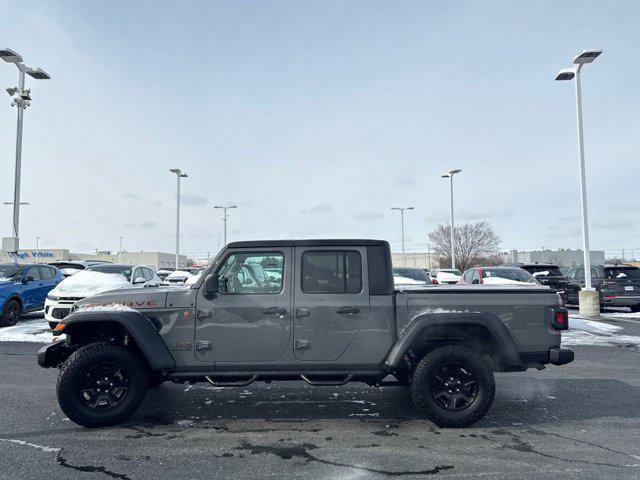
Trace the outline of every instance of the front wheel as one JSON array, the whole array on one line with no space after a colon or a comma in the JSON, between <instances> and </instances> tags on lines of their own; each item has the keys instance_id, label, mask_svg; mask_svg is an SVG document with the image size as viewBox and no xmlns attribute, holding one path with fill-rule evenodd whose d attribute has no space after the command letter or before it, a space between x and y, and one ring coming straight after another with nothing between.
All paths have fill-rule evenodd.
<instances>
[{"instance_id":1,"label":"front wheel","mask_svg":"<svg viewBox=\"0 0 640 480\"><path fill-rule=\"evenodd\" d=\"M11 326L15 325L18 321L20 317L21 313L21 308L20 303L16 300L9 300L5 304L0 317L0 325L5 326Z\"/></svg>"},{"instance_id":2,"label":"front wheel","mask_svg":"<svg viewBox=\"0 0 640 480\"><path fill-rule=\"evenodd\" d=\"M58 378L57 395L61 409L73 422L86 427L99 427L117 424L129 417L139 406L143 400L147 390L147 373L143 361L133 352L125 347L106 343L95 343L83 347L74 352L63 365Z\"/></svg>"},{"instance_id":3,"label":"front wheel","mask_svg":"<svg viewBox=\"0 0 640 480\"><path fill-rule=\"evenodd\" d=\"M491 407L495 394L495 384L493 372L487 362L475 351L460 345L447 345L435 349L427 354L420 362L414 371L411 392L412 399L417 409L440 427L463 427L471 425L483 417Z\"/></svg>"}]
</instances>

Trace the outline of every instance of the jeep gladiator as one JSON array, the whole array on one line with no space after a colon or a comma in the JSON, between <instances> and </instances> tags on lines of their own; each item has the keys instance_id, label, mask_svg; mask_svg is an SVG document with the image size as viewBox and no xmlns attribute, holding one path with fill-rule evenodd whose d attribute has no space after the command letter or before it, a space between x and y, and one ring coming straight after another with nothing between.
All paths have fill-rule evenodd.
<instances>
[{"instance_id":1,"label":"jeep gladiator","mask_svg":"<svg viewBox=\"0 0 640 480\"><path fill-rule=\"evenodd\" d=\"M246 386L255 381L302 380L314 386L341 385L358 380L373 386L393 384L407 386L416 408L437 425L459 427L471 425L487 413L495 395L494 372L516 371L570 363L574 352L561 347L561 331L568 328L568 316L556 293L543 286L426 285L395 289L388 242L373 240L290 240L234 242L224 247L194 286L120 290L102 293L80 301L54 331L57 341L39 350L38 363L44 368L60 367L56 393L63 412L75 423L88 427L111 425L124 421L140 406L147 390L164 382L208 382L217 386Z\"/></svg>"}]
</instances>

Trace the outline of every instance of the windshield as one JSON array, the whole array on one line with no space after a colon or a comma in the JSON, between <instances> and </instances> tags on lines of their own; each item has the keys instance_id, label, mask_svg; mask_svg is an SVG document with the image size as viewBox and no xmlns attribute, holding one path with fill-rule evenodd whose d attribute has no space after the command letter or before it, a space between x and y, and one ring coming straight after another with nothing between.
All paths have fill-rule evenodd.
<instances>
[{"instance_id":1,"label":"windshield","mask_svg":"<svg viewBox=\"0 0 640 480\"><path fill-rule=\"evenodd\" d=\"M519 268L498 268L494 269L483 269L483 278L491 278L496 277L515 281L531 283L535 283L535 278L531 274L526 271Z\"/></svg>"},{"instance_id":2,"label":"windshield","mask_svg":"<svg viewBox=\"0 0 640 480\"><path fill-rule=\"evenodd\" d=\"M462 274L459 270L455 269L442 269L438 271L451 274L459 276L462 276Z\"/></svg>"},{"instance_id":3,"label":"windshield","mask_svg":"<svg viewBox=\"0 0 640 480\"><path fill-rule=\"evenodd\" d=\"M22 267L10 264L0 264L0 279L5 280L18 280L23 269Z\"/></svg>"},{"instance_id":4,"label":"windshield","mask_svg":"<svg viewBox=\"0 0 640 480\"><path fill-rule=\"evenodd\" d=\"M537 277L559 277L563 276L562 272L558 267L554 266L540 266L527 266L522 268Z\"/></svg>"},{"instance_id":5,"label":"windshield","mask_svg":"<svg viewBox=\"0 0 640 480\"><path fill-rule=\"evenodd\" d=\"M640 280L640 269L634 268L604 268L605 278L609 279Z\"/></svg>"},{"instance_id":6,"label":"windshield","mask_svg":"<svg viewBox=\"0 0 640 480\"><path fill-rule=\"evenodd\" d=\"M394 275L415 280L429 283L430 281L428 274L424 270L420 269L394 268L393 271Z\"/></svg>"},{"instance_id":7,"label":"windshield","mask_svg":"<svg viewBox=\"0 0 640 480\"><path fill-rule=\"evenodd\" d=\"M127 266L115 265L96 265L88 268L87 270L103 273L112 274L119 274L125 277L128 282L131 278L132 267Z\"/></svg>"}]
</instances>

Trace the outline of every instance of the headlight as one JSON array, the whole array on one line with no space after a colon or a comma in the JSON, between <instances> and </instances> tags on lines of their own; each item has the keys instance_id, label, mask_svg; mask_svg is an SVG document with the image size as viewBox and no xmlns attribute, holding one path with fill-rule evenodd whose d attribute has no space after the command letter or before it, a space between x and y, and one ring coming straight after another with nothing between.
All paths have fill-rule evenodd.
<instances>
[{"instance_id":1,"label":"headlight","mask_svg":"<svg viewBox=\"0 0 640 480\"><path fill-rule=\"evenodd\" d=\"M48 294L47 295L47 299L54 301L55 301L59 300L60 297L54 294L50 293Z\"/></svg>"}]
</instances>

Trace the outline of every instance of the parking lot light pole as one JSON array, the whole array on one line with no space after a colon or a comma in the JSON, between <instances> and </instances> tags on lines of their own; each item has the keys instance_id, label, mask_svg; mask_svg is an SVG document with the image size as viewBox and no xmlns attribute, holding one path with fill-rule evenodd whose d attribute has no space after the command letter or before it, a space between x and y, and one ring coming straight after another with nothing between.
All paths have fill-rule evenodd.
<instances>
[{"instance_id":1,"label":"parking lot light pole","mask_svg":"<svg viewBox=\"0 0 640 480\"><path fill-rule=\"evenodd\" d=\"M39 241L43 238L39 236L37 236L36 239L36 258L35 262L36 264L39 263Z\"/></svg>"},{"instance_id":2,"label":"parking lot light pole","mask_svg":"<svg viewBox=\"0 0 640 480\"><path fill-rule=\"evenodd\" d=\"M403 266L406 266L405 245L404 222L404 212L408 210L413 210L415 207L392 207L391 210L396 210L400 212L401 216L401 240L402 248Z\"/></svg>"},{"instance_id":3,"label":"parking lot light pole","mask_svg":"<svg viewBox=\"0 0 640 480\"><path fill-rule=\"evenodd\" d=\"M450 224L450 232L451 254L451 269L455 269L455 259L454 242L455 238L454 225L454 208L453 185L453 179L454 175L459 173L463 170L459 169L454 169L444 173L441 177L450 179L450 201L451 209L450 216L451 220Z\"/></svg>"},{"instance_id":4,"label":"parking lot light pole","mask_svg":"<svg viewBox=\"0 0 640 480\"><path fill-rule=\"evenodd\" d=\"M119 262L122 263L122 248L124 236L120 236L119 241Z\"/></svg>"},{"instance_id":5,"label":"parking lot light pole","mask_svg":"<svg viewBox=\"0 0 640 480\"><path fill-rule=\"evenodd\" d=\"M223 211L224 236L223 238L224 240L224 244L226 247L227 243L227 228L228 212L227 214L228 209L235 209L238 207L235 205L230 205L226 206L220 205L214 206L215 209L222 209Z\"/></svg>"},{"instance_id":6,"label":"parking lot light pole","mask_svg":"<svg viewBox=\"0 0 640 480\"><path fill-rule=\"evenodd\" d=\"M575 80L576 113L579 157L579 170L581 197L581 215L583 235L583 246L585 286L582 291L591 292L595 292L592 286L591 275L590 254L588 220L584 147L582 109L582 102L580 76L583 65L593 62L602 52L602 50L585 50L574 58L574 67L561 70L557 75L555 80L560 81ZM581 313L595 315L599 314L599 298L597 294L581 295L580 302ZM583 309L583 298L587 304Z\"/></svg>"},{"instance_id":7,"label":"parking lot light pole","mask_svg":"<svg viewBox=\"0 0 640 480\"><path fill-rule=\"evenodd\" d=\"M179 241L180 219L180 208L181 196L180 194L181 178L186 178L188 175L179 169L175 168L168 170L176 175L177 181L177 188L176 221L176 245L175 262L175 266L176 272L179 268Z\"/></svg>"},{"instance_id":8,"label":"parking lot light pole","mask_svg":"<svg viewBox=\"0 0 640 480\"><path fill-rule=\"evenodd\" d=\"M13 236L19 238L19 231L20 201L21 161L22 152L23 120L24 110L29 106L31 101L30 90L25 88L25 73L35 79L51 79L50 75L40 68L31 68L24 65L22 56L11 49L5 48L0 50L0 58L6 62L14 64L18 70L19 74L18 79L18 86L5 89L12 98L12 105L17 107L16 151L15 157L14 190L13 213Z\"/></svg>"}]
</instances>

